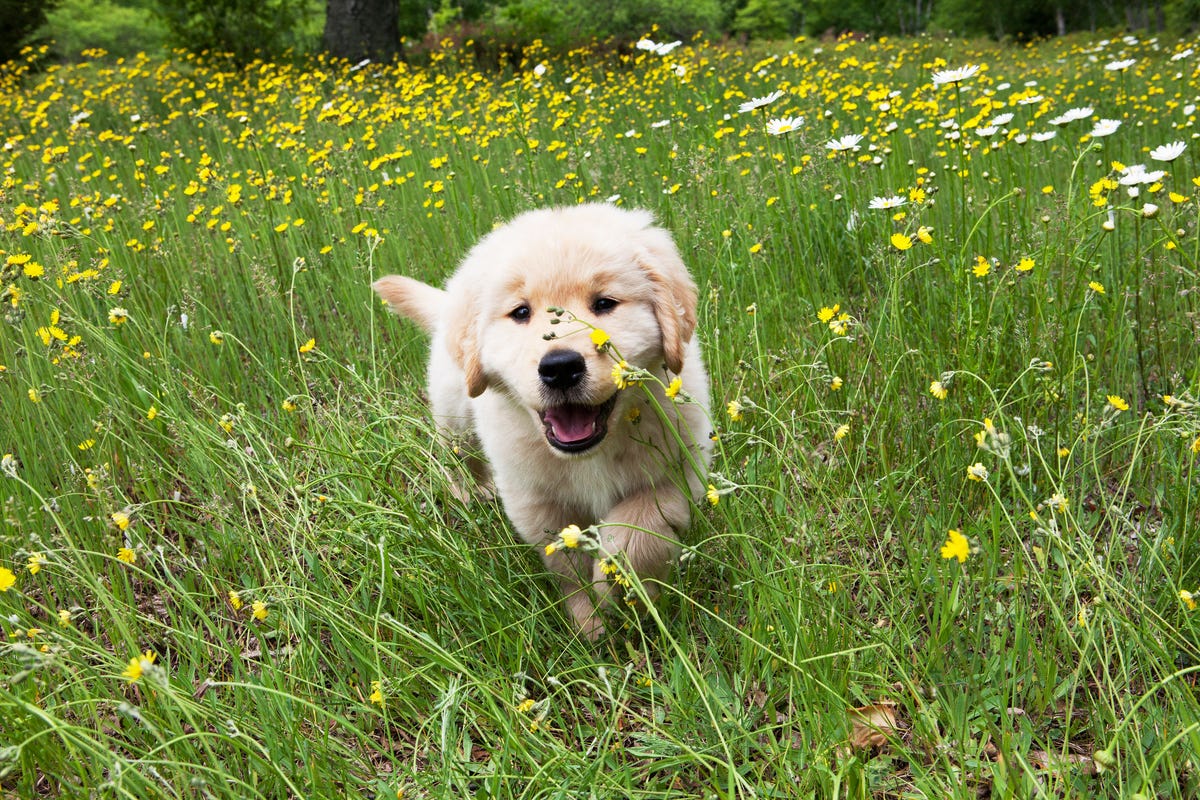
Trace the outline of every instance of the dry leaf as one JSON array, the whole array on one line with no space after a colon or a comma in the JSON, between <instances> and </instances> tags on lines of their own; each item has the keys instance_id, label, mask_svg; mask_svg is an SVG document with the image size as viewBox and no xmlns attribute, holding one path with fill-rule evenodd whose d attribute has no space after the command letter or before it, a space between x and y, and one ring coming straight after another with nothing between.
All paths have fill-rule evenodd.
<instances>
[{"instance_id":1,"label":"dry leaf","mask_svg":"<svg viewBox=\"0 0 1200 800\"><path fill-rule=\"evenodd\" d=\"M888 738L897 734L901 728L897 715L896 703L884 702L852 709L848 712L852 727L849 743L852 748L863 749L886 746Z\"/></svg>"}]
</instances>

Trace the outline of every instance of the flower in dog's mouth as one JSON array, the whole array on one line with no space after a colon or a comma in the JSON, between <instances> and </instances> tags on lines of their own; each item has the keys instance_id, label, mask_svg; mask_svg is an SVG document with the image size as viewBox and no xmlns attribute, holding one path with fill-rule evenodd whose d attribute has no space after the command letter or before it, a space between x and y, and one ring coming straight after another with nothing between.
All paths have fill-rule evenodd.
<instances>
[{"instance_id":1,"label":"flower in dog's mouth","mask_svg":"<svg viewBox=\"0 0 1200 800\"><path fill-rule=\"evenodd\" d=\"M617 395L613 394L610 398L598 405L593 406L575 403L565 403L549 406L539 414L547 441L554 448L567 453L579 453L587 450L598 444L605 438L611 413L616 403Z\"/></svg>"}]
</instances>

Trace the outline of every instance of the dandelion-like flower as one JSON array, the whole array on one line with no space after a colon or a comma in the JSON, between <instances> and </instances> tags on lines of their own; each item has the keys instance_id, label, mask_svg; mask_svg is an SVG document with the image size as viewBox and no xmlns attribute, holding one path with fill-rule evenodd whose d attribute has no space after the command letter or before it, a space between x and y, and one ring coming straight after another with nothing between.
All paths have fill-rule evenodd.
<instances>
[{"instance_id":1,"label":"dandelion-like flower","mask_svg":"<svg viewBox=\"0 0 1200 800\"><path fill-rule=\"evenodd\" d=\"M890 242L893 247L902 252L912 248L913 244L913 240L907 235L901 232L896 232L891 235Z\"/></svg>"},{"instance_id":2,"label":"dandelion-like flower","mask_svg":"<svg viewBox=\"0 0 1200 800\"><path fill-rule=\"evenodd\" d=\"M122 547L118 549L116 557L121 562L132 565L136 562L136 551L127 547Z\"/></svg>"},{"instance_id":3,"label":"dandelion-like flower","mask_svg":"<svg viewBox=\"0 0 1200 800\"><path fill-rule=\"evenodd\" d=\"M128 311L122 307L114 307L108 311L108 321L115 326L125 323L128 319Z\"/></svg>"},{"instance_id":4,"label":"dandelion-like flower","mask_svg":"<svg viewBox=\"0 0 1200 800\"><path fill-rule=\"evenodd\" d=\"M948 559L957 558L960 564L965 562L969 556L969 540L956 529L949 529L947 541L942 546L940 551L942 559Z\"/></svg>"},{"instance_id":5,"label":"dandelion-like flower","mask_svg":"<svg viewBox=\"0 0 1200 800\"><path fill-rule=\"evenodd\" d=\"M826 143L825 147L833 152L857 151L861 149L860 144L864 137L859 134L848 134L839 138L833 139Z\"/></svg>"},{"instance_id":6,"label":"dandelion-like flower","mask_svg":"<svg viewBox=\"0 0 1200 800\"><path fill-rule=\"evenodd\" d=\"M932 83L936 87L948 84L956 84L967 80L973 77L979 72L980 68L978 65L966 65L959 68L946 70L936 71L932 74Z\"/></svg>"},{"instance_id":7,"label":"dandelion-like flower","mask_svg":"<svg viewBox=\"0 0 1200 800\"><path fill-rule=\"evenodd\" d=\"M1110 406L1118 412L1121 412L1129 410L1129 404L1121 396L1113 394L1107 396L1108 405Z\"/></svg>"},{"instance_id":8,"label":"dandelion-like flower","mask_svg":"<svg viewBox=\"0 0 1200 800\"><path fill-rule=\"evenodd\" d=\"M27 563L27 567L30 574L37 574L40 570L42 566L46 565L48 561L44 553L38 552L34 552L29 555Z\"/></svg>"},{"instance_id":9,"label":"dandelion-like flower","mask_svg":"<svg viewBox=\"0 0 1200 800\"><path fill-rule=\"evenodd\" d=\"M675 401L679 396L682 389L682 379L676 376L665 389L664 392L667 397Z\"/></svg>"},{"instance_id":10,"label":"dandelion-like flower","mask_svg":"<svg viewBox=\"0 0 1200 800\"><path fill-rule=\"evenodd\" d=\"M850 433L850 425L844 423L838 427L834 433L834 437L835 441L841 441Z\"/></svg>"},{"instance_id":11,"label":"dandelion-like flower","mask_svg":"<svg viewBox=\"0 0 1200 800\"><path fill-rule=\"evenodd\" d=\"M0 594L8 591L16 584L16 578L13 572L9 569L5 567L0 567Z\"/></svg>"},{"instance_id":12,"label":"dandelion-like flower","mask_svg":"<svg viewBox=\"0 0 1200 800\"><path fill-rule=\"evenodd\" d=\"M210 331L209 338L210 342L215 345L220 345L224 343L224 333L218 330Z\"/></svg>"},{"instance_id":13,"label":"dandelion-like flower","mask_svg":"<svg viewBox=\"0 0 1200 800\"><path fill-rule=\"evenodd\" d=\"M768 134L776 136L796 131L802 126L805 120L804 116L796 116L794 117L785 117L769 120L766 124L766 130Z\"/></svg>"},{"instance_id":14,"label":"dandelion-like flower","mask_svg":"<svg viewBox=\"0 0 1200 800\"><path fill-rule=\"evenodd\" d=\"M377 680L373 680L371 683L371 692L369 696L369 700L372 704L376 704L382 706L384 701L383 695L381 689L381 681Z\"/></svg>"},{"instance_id":15,"label":"dandelion-like flower","mask_svg":"<svg viewBox=\"0 0 1200 800\"><path fill-rule=\"evenodd\" d=\"M967 476L969 480L980 482L986 482L989 476L989 471L981 462L977 462L967 468Z\"/></svg>"},{"instance_id":16,"label":"dandelion-like flower","mask_svg":"<svg viewBox=\"0 0 1200 800\"><path fill-rule=\"evenodd\" d=\"M233 609L235 611L239 611L243 606L243 601L238 590L229 590L227 595L229 604Z\"/></svg>"},{"instance_id":17,"label":"dandelion-like flower","mask_svg":"<svg viewBox=\"0 0 1200 800\"><path fill-rule=\"evenodd\" d=\"M1180 600L1184 603L1189 610L1196 610L1198 604L1193 593L1187 590L1180 590L1179 593Z\"/></svg>"},{"instance_id":18,"label":"dandelion-like flower","mask_svg":"<svg viewBox=\"0 0 1200 800\"><path fill-rule=\"evenodd\" d=\"M111 513L110 518L120 531L125 531L129 526L131 522L131 516L125 511L119 511Z\"/></svg>"},{"instance_id":19,"label":"dandelion-like flower","mask_svg":"<svg viewBox=\"0 0 1200 800\"><path fill-rule=\"evenodd\" d=\"M740 421L743 419L744 412L742 404L737 400L731 400L726 405L726 412L730 419L735 422Z\"/></svg>"},{"instance_id":20,"label":"dandelion-like flower","mask_svg":"<svg viewBox=\"0 0 1200 800\"><path fill-rule=\"evenodd\" d=\"M1159 146L1150 151L1149 156L1152 160L1163 162L1169 162L1173 161L1181 155L1187 147L1185 141L1176 141L1171 143Z\"/></svg>"},{"instance_id":21,"label":"dandelion-like flower","mask_svg":"<svg viewBox=\"0 0 1200 800\"><path fill-rule=\"evenodd\" d=\"M746 113L771 104L783 96L784 92L781 90L777 90L765 96L753 98L739 105L738 109L739 113Z\"/></svg>"},{"instance_id":22,"label":"dandelion-like flower","mask_svg":"<svg viewBox=\"0 0 1200 800\"><path fill-rule=\"evenodd\" d=\"M311 352L316 346L315 338L311 338L303 344L299 346L298 351L302 354Z\"/></svg>"},{"instance_id":23,"label":"dandelion-like flower","mask_svg":"<svg viewBox=\"0 0 1200 800\"><path fill-rule=\"evenodd\" d=\"M599 328L593 328L590 333L590 339L594 346L599 350L603 350L610 342L611 338L607 332Z\"/></svg>"},{"instance_id":24,"label":"dandelion-like flower","mask_svg":"<svg viewBox=\"0 0 1200 800\"><path fill-rule=\"evenodd\" d=\"M705 496L710 505L715 506L719 503L720 497L719 491L717 489L714 484L708 484Z\"/></svg>"},{"instance_id":25,"label":"dandelion-like flower","mask_svg":"<svg viewBox=\"0 0 1200 800\"><path fill-rule=\"evenodd\" d=\"M130 659L129 663L122 673L122 677L126 678L131 683L136 683L150 670L156 660L156 654L152 651L148 650L143 653Z\"/></svg>"},{"instance_id":26,"label":"dandelion-like flower","mask_svg":"<svg viewBox=\"0 0 1200 800\"><path fill-rule=\"evenodd\" d=\"M1092 280L1094 281L1090 281L1088 285L1091 290L1097 294L1105 295L1105 287L1100 282Z\"/></svg>"},{"instance_id":27,"label":"dandelion-like flower","mask_svg":"<svg viewBox=\"0 0 1200 800\"><path fill-rule=\"evenodd\" d=\"M266 620L269 615L269 610L265 602L261 601L254 601L252 604L251 616L257 621L261 622Z\"/></svg>"},{"instance_id":28,"label":"dandelion-like flower","mask_svg":"<svg viewBox=\"0 0 1200 800\"><path fill-rule=\"evenodd\" d=\"M936 399L943 400L948 396L948 388L939 380L935 380L930 383L929 390L930 394Z\"/></svg>"}]
</instances>

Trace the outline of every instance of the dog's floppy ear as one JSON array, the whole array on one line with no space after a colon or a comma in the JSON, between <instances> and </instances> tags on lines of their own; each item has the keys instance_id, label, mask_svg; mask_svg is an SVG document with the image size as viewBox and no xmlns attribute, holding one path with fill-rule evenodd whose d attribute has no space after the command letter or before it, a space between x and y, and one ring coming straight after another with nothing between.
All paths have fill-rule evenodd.
<instances>
[{"instance_id":1,"label":"dog's floppy ear","mask_svg":"<svg viewBox=\"0 0 1200 800\"><path fill-rule=\"evenodd\" d=\"M446 346L453 359L464 372L468 396L474 398L482 394L488 387L488 382L483 369L479 349L479 335L480 299L479 292L473 288L469 288L465 291L456 293L454 307L448 309L445 330Z\"/></svg>"},{"instance_id":2,"label":"dog's floppy ear","mask_svg":"<svg viewBox=\"0 0 1200 800\"><path fill-rule=\"evenodd\" d=\"M697 288L684 264L670 235L661 228L647 227L641 233L639 263L653 287L653 305L662 337L665 363L669 371L677 374L681 372L687 345L690 341L696 326Z\"/></svg>"},{"instance_id":3,"label":"dog's floppy ear","mask_svg":"<svg viewBox=\"0 0 1200 800\"><path fill-rule=\"evenodd\" d=\"M477 318L478 314L478 293L470 290L456 294L456 302L450 304L448 292L404 276L387 275L374 282L372 287L394 312L412 320L427 331L437 334L438 327L443 326L447 350L454 361L464 371L469 397L478 397L487 387L478 352Z\"/></svg>"}]
</instances>

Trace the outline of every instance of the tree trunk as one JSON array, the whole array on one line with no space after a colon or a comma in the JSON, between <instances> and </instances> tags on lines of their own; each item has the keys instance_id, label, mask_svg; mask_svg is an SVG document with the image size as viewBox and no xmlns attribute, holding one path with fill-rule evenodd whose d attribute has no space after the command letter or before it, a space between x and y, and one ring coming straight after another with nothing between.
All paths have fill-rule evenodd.
<instances>
[{"instance_id":1,"label":"tree trunk","mask_svg":"<svg viewBox=\"0 0 1200 800\"><path fill-rule=\"evenodd\" d=\"M331 55L357 62L367 58L386 61L393 59L399 51L398 17L399 9L398 0L327 0L323 40L325 48Z\"/></svg>"}]
</instances>

